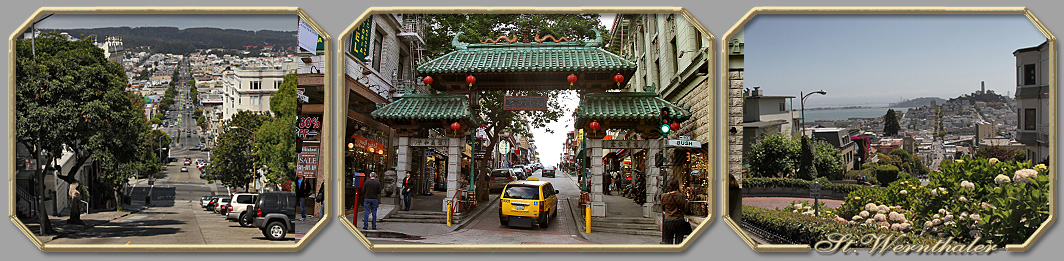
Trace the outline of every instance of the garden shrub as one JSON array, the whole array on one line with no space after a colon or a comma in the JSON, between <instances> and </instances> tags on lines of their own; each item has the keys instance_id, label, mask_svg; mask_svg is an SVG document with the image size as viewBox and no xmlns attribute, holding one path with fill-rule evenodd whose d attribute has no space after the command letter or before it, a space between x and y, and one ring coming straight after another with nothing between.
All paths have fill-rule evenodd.
<instances>
[{"instance_id":1,"label":"garden shrub","mask_svg":"<svg viewBox=\"0 0 1064 261\"><path fill-rule=\"evenodd\" d=\"M878 165L875 170L877 180L882 184L889 184L894 181L897 180L899 171L898 167L891 165Z\"/></svg>"},{"instance_id":2,"label":"garden shrub","mask_svg":"<svg viewBox=\"0 0 1064 261\"><path fill-rule=\"evenodd\" d=\"M838 233L851 235L858 237L872 233L881 234L891 234L895 236L903 236L902 243L917 244L934 244L937 239L933 238L902 233L872 226L868 226L839 221L829 218L820 218L809 215L777 210L773 210L743 205L742 210L742 221L746 222L793 241L812 245L821 240L825 240L829 234ZM851 247L871 247L857 242Z\"/></svg>"}]
</instances>

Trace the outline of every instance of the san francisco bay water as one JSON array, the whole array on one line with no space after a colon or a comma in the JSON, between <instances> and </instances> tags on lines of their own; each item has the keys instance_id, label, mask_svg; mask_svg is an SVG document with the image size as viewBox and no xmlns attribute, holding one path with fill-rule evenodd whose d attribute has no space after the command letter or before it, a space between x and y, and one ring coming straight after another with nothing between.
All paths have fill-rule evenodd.
<instances>
[{"instance_id":1,"label":"san francisco bay water","mask_svg":"<svg viewBox=\"0 0 1064 261\"><path fill-rule=\"evenodd\" d=\"M856 108L848 109L816 110L805 110L806 122L813 122L819 120L845 120L851 118L874 118L882 116L886 114L888 107L879 107L875 108ZM893 109L898 112L907 112L910 107L898 107Z\"/></svg>"}]
</instances>

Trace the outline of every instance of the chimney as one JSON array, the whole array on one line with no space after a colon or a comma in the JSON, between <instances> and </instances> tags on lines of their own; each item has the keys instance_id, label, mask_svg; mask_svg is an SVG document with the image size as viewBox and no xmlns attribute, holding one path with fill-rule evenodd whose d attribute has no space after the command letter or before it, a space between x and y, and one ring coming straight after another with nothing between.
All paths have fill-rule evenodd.
<instances>
[{"instance_id":1,"label":"chimney","mask_svg":"<svg viewBox=\"0 0 1064 261\"><path fill-rule=\"evenodd\" d=\"M755 85L752 96L761 96L763 95L763 91L758 89L761 88L756 86Z\"/></svg>"}]
</instances>

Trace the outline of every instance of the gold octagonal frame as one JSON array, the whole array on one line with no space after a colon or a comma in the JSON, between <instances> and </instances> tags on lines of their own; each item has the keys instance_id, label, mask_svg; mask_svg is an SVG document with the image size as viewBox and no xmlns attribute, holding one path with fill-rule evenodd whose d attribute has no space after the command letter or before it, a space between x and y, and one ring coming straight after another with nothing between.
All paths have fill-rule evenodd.
<instances>
[{"instance_id":1,"label":"gold octagonal frame","mask_svg":"<svg viewBox=\"0 0 1064 261\"><path fill-rule=\"evenodd\" d=\"M546 13L550 14L591 13L641 13L664 14L680 14L694 25L709 42L711 51L715 43L715 38L706 27L684 8L676 7L370 7L341 33L338 39L345 39L353 33L358 25L367 20L371 15L400 13L409 14L445 14L466 13L489 14L512 13ZM653 251L660 252L685 250L714 220L714 206L713 177L708 177L707 197L708 212L707 217L700 225L696 227L683 243L678 245L647 245L625 244L579 245L550 244L537 246L534 251L582 251L615 252ZM442 252L497 251L509 252L532 251L521 245L487 244L481 245L462 244L458 245L388 244L374 244L352 224L351 219L345 217L343 204L335 204L336 212L341 223L364 244L372 251L421 252L435 251ZM335 55L337 72L344 72L344 48L338 48ZM714 80L712 57L706 66L710 67L707 80L712 88ZM336 153L332 162L338 162L337 167L342 170L346 162L340 158L343 153ZM340 95L336 95L333 102L337 104L345 104L347 91ZM343 116L337 112L332 120L338 122L344 122ZM343 175L336 175L335 183L344 184ZM336 77L336 86L343 86L344 77ZM338 134L343 132L342 124L337 124L334 131ZM709 134L714 137L718 130L712 129ZM713 115L717 112L711 107L709 115ZM711 149L716 144L712 141L708 141ZM715 153L710 149L710 154ZM712 92L709 96L712 100Z\"/></svg>"},{"instance_id":2,"label":"gold octagonal frame","mask_svg":"<svg viewBox=\"0 0 1064 261\"><path fill-rule=\"evenodd\" d=\"M34 235L16 215L15 192L15 182L16 160L13 156L9 159L8 191L8 211L11 222L39 249L43 251L104 251L127 252L158 251L178 252L195 251L227 252L246 251L265 251L276 252L297 251L301 249L328 223L331 210L326 207L326 214L306 234L302 239L292 244L276 245L235 244L225 245L187 245L183 244L118 245L66 244L46 244ZM41 7L8 38L9 46L8 75L12 76L16 73L15 48L17 38L37 19L48 14L294 14L309 24L324 40L325 50L332 48L329 34L301 9L296 7ZM8 85L13 87L8 90L7 98L9 102L8 115L12 120L7 127L11 134L12 141L7 149L11 155L15 154L15 123L15 77L8 77ZM331 151L333 142L330 135L322 135L322 151ZM330 55L325 54L325 75L331 74ZM325 97L333 95L330 81L325 81ZM324 204L328 205L334 201L333 193L326 193ZM332 116L332 111L327 104L323 117L327 119ZM324 180L329 181L331 174L326 167L322 174ZM322 130L332 128L333 122L325 120ZM331 163L329 156L322 157L324 167Z\"/></svg>"},{"instance_id":3,"label":"gold octagonal frame","mask_svg":"<svg viewBox=\"0 0 1064 261\"><path fill-rule=\"evenodd\" d=\"M727 42L758 14L1024 14L1047 39L1049 53L1049 86L1050 133L1049 137L1050 149L1050 159L1056 159L1057 108L1056 73L1056 51L1055 38L1029 9L1022 7L754 7L723 36L725 43L720 51L721 62L719 71L722 75L718 84L722 87L716 90L717 122L723 129L741 128L742 103L731 100L739 95L743 86L730 86L728 74L729 63ZM729 178L737 166L736 160L741 163L742 139L724 131L718 130L717 143L717 159L720 163L717 168L724 191L721 203L723 207L723 220L751 249L761 252L801 252L810 251L811 247L807 245L769 244L757 244L732 218L733 208L738 206L731 206L729 198L735 196L728 193ZM1005 246L1006 251L1026 251L1038 240L1055 221L1056 205L1054 196L1050 198L1050 216L1023 244L1010 244ZM1052 169L1051 173L1050 184L1056 184L1058 170ZM733 113L729 110L735 110L739 116L739 121L729 120ZM1056 196L1057 186L1051 186L1050 195Z\"/></svg>"}]
</instances>

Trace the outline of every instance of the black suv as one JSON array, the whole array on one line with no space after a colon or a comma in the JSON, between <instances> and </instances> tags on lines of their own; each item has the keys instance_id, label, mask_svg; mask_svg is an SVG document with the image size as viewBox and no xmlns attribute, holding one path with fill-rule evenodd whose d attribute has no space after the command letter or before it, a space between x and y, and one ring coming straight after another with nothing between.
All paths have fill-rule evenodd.
<instances>
[{"instance_id":1,"label":"black suv","mask_svg":"<svg viewBox=\"0 0 1064 261\"><path fill-rule=\"evenodd\" d=\"M250 213L255 213L254 225L260 229L265 237L272 240L281 240L289 233L295 233L295 219L297 199L295 194L291 192L264 192L259 195L254 210Z\"/></svg>"}]
</instances>

